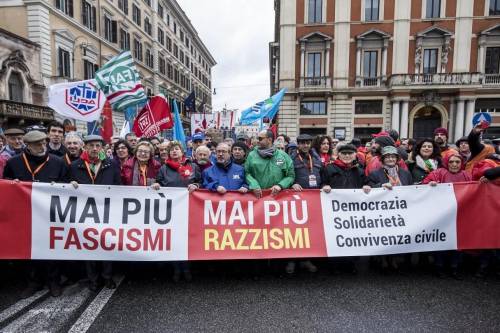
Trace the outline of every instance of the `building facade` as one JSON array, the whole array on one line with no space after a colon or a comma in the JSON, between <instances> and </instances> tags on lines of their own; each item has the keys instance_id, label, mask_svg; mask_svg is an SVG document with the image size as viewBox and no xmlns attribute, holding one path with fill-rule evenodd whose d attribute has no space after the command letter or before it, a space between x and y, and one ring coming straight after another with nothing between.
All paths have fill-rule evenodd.
<instances>
[{"instance_id":1,"label":"building facade","mask_svg":"<svg viewBox=\"0 0 500 333\"><path fill-rule=\"evenodd\" d=\"M272 93L282 88L288 88L278 116L279 131L294 137L301 133L336 135L348 139L354 137L369 140L372 134L384 129L397 129L402 137L422 138L431 136L436 127L447 127L452 141L470 132L474 112L489 111L493 117L493 123L487 134L492 137L500 137L500 0L275 0L275 41L270 43L270 72Z\"/></svg>"},{"instance_id":2,"label":"building facade","mask_svg":"<svg viewBox=\"0 0 500 333\"><path fill-rule=\"evenodd\" d=\"M39 45L41 81L46 88L55 83L93 78L97 69L114 56L123 50L131 50L144 87L149 95L161 93L168 97L183 101L194 89L196 93L198 105L204 104L207 111L211 111L211 71L216 62L200 38L187 16L175 0L0 0L0 27ZM113 112L115 131L119 132L124 120L123 113ZM44 97L45 103L47 98L46 93Z\"/></svg>"}]
</instances>

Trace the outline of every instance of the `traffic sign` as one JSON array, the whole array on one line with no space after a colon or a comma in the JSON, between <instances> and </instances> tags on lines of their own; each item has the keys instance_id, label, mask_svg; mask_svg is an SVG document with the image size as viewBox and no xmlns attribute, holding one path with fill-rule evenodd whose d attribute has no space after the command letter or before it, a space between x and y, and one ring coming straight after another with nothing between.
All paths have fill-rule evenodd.
<instances>
[{"instance_id":1,"label":"traffic sign","mask_svg":"<svg viewBox=\"0 0 500 333\"><path fill-rule=\"evenodd\" d=\"M480 112L475 114L472 121L473 123L473 127L474 127L481 123L485 123L489 126L491 124L492 118L490 114L485 112Z\"/></svg>"}]
</instances>

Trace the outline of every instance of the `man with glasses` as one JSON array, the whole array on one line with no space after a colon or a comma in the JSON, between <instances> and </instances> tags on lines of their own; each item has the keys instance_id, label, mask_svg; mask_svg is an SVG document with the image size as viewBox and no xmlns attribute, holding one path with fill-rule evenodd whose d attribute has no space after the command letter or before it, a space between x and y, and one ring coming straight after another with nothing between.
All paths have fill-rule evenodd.
<instances>
[{"instance_id":1,"label":"man with glasses","mask_svg":"<svg viewBox=\"0 0 500 333\"><path fill-rule=\"evenodd\" d=\"M203 178L203 187L209 190L218 192L218 193L223 194L229 191L238 191L241 193L248 193L248 186L245 181L245 172L244 167L233 162L231 158L231 149L229 145L225 143L219 143L216 148L216 163L208 169L204 170L202 174Z\"/></svg>"},{"instance_id":2,"label":"man with glasses","mask_svg":"<svg viewBox=\"0 0 500 333\"><path fill-rule=\"evenodd\" d=\"M273 145L274 137L273 132L269 130L262 130L258 136L258 146L250 152L245 163L246 180L250 188L258 198L262 198L262 190L270 188L272 196L278 194L281 190L286 189L291 187L295 180L295 174L292 160L284 151L276 149Z\"/></svg>"}]
</instances>

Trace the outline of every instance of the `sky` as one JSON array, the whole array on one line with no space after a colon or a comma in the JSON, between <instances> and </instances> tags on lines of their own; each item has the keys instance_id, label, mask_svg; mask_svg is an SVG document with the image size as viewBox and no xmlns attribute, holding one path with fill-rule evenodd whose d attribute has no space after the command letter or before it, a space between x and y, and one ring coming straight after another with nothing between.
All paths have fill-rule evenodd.
<instances>
[{"instance_id":1,"label":"sky","mask_svg":"<svg viewBox=\"0 0 500 333\"><path fill-rule=\"evenodd\" d=\"M274 0L177 0L195 28L198 34L218 64L212 70L212 87L216 89L216 93L213 97L213 110L218 111L227 105L227 109L245 109L262 100L269 97L269 44L274 38Z\"/></svg>"}]
</instances>

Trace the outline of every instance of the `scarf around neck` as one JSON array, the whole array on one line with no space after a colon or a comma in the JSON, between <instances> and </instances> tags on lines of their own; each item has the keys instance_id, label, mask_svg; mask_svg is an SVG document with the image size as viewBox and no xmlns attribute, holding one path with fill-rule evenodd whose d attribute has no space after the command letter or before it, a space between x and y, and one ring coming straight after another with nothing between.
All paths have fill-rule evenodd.
<instances>
[{"instance_id":1,"label":"scarf around neck","mask_svg":"<svg viewBox=\"0 0 500 333\"><path fill-rule=\"evenodd\" d=\"M177 172L183 179L189 178L192 174L193 173L193 169L190 163L187 163L188 161L186 157L183 157L180 162L176 162L176 161L170 159L166 160L166 165Z\"/></svg>"},{"instance_id":2,"label":"scarf around neck","mask_svg":"<svg viewBox=\"0 0 500 333\"><path fill-rule=\"evenodd\" d=\"M417 166L418 166L426 171L426 173L430 173L432 171L436 170L438 166L438 164L437 160L433 159L429 159L425 160L419 155L417 155L416 160L416 162Z\"/></svg>"},{"instance_id":3,"label":"scarf around neck","mask_svg":"<svg viewBox=\"0 0 500 333\"><path fill-rule=\"evenodd\" d=\"M261 149L257 149L258 154L263 158L272 158L276 150L276 148L275 147L271 147L269 148Z\"/></svg>"}]
</instances>

